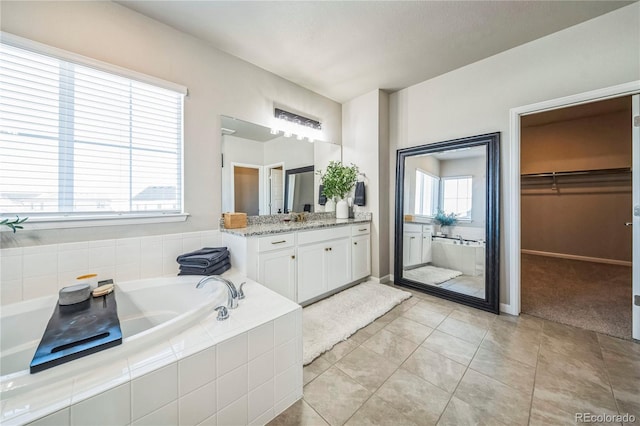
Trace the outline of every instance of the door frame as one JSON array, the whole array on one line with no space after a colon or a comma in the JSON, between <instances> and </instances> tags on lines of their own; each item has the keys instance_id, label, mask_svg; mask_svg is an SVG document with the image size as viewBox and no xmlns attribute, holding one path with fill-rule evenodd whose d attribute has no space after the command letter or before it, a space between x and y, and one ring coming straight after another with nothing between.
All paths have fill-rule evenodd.
<instances>
[{"instance_id":1,"label":"door frame","mask_svg":"<svg viewBox=\"0 0 640 426\"><path fill-rule=\"evenodd\" d=\"M603 100L632 95L640 93L640 79L631 82L531 104L510 109L510 149L505 192L508 201L505 214L506 244L506 254L507 276L509 292L509 304L501 304L501 311L514 315L519 315L521 308L521 243L520 239L521 235L520 180L521 116L579 105ZM634 241L634 246L640 242Z\"/></svg>"},{"instance_id":2,"label":"door frame","mask_svg":"<svg viewBox=\"0 0 640 426\"><path fill-rule=\"evenodd\" d=\"M262 165L258 165L254 164L237 162L230 162L231 169L230 184L231 189L232 189L231 193L230 202L235 211L235 168L238 167L256 169L258 170L258 175L259 189L258 187L259 198L258 202L259 210L258 214L260 215L262 211L263 207L263 192L264 182L263 184L264 169Z\"/></svg>"}]
</instances>

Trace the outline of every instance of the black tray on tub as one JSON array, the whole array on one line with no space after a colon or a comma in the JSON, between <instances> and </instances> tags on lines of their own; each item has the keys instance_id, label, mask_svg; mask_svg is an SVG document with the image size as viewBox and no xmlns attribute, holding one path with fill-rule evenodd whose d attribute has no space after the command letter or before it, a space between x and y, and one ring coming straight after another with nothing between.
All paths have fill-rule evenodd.
<instances>
[{"instance_id":1,"label":"black tray on tub","mask_svg":"<svg viewBox=\"0 0 640 426\"><path fill-rule=\"evenodd\" d=\"M108 295L96 298L92 297L83 302L71 305L62 306L57 304L30 365L30 373L36 373L87 355L118 345L122 343L122 336L119 319L118 320L115 292L112 292Z\"/></svg>"}]
</instances>

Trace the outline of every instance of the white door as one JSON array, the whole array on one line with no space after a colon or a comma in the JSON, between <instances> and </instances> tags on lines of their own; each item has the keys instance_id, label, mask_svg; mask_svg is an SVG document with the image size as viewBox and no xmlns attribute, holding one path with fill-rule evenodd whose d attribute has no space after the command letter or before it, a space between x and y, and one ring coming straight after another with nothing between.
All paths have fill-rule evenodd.
<instances>
[{"instance_id":1,"label":"white door","mask_svg":"<svg viewBox=\"0 0 640 426\"><path fill-rule=\"evenodd\" d=\"M297 250L297 267L298 289L298 304L313 298L327 291L327 284L325 270L325 249L329 246L325 243L321 243L304 246L299 246Z\"/></svg>"},{"instance_id":2,"label":"white door","mask_svg":"<svg viewBox=\"0 0 640 426\"><path fill-rule=\"evenodd\" d=\"M296 298L295 271L295 250L291 247L290 249L280 250L260 254L258 262L258 282L281 295L295 302Z\"/></svg>"},{"instance_id":3,"label":"white door","mask_svg":"<svg viewBox=\"0 0 640 426\"><path fill-rule=\"evenodd\" d=\"M327 286L328 290L332 290L351 282L351 253L350 238L345 238L324 243L328 247L327 257L327 266L326 264Z\"/></svg>"},{"instance_id":4,"label":"white door","mask_svg":"<svg viewBox=\"0 0 640 426\"><path fill-rule=\"evenodd\" d=\"M633 202L632 223L633 231L632 245L633 249L632 266L632 280L633 284L632 299L633 308L632 323L632 335L634 339L640 340L640 95L634 95L632 98L633 133L632 142L632 169L633 173L632 182Z\"/></svg>"},{"instance_id":5,"label":"white door","mask_svg":"<svg viewBox=\"0 0 640 426\"><path fill-rule=\"evenodd\" d=\"M370 242L370 235L363 235L352 238L352 281L354 281L365 277L371 274L371 265Z\"/></svg>"},{"instance_id":6,"label":"white door","mask_svg":"<svg viewBox=\"0 0 640 426\"><path fill-rule=\"evenodd\" d=\"M283 212L284 193L283 184L283 169L270 169L270 214L277 214L279 210Z\"/></svg>"}]
</instances>

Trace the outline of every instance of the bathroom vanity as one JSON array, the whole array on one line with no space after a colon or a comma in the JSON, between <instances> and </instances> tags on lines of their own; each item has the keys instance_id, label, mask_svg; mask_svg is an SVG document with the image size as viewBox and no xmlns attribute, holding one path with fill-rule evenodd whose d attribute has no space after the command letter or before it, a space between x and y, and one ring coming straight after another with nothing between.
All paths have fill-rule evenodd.
<instances>
[{"instance_id":1,"label":"bathroom vanity","mask_svg":"<svg viewBox=\"0 0 640 426\"><path fill-rule=\"evenodd\" d=\"M222 229L224 242L229 248L233 265L252 279L295 302L304 305L312 303L363 280L370 276L371 266L370 214L362 214L353 219L338 220L318 213L319 217L304 222L286 223L279 220L267 223L255 223L239 229Z\"/></svg>"}]
</instances>

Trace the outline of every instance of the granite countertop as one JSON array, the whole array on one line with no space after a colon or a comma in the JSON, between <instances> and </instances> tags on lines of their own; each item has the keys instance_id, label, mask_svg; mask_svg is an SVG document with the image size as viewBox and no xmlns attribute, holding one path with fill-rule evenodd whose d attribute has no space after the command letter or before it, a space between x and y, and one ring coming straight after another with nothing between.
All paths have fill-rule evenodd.
<instances>
[{"instance_id":1,"label":"granite countertop","mask_svg":"<svg viewBox=\"0 0 640 426\"><path fill-rule=\"evenodd\" d=\"M344 226L359 223L370 223L371 217L360 216L353 219L339 219L333 218L313 219L302 222L291 222L263 223L251 224L244 228L227 229L223 227L219 228L221 232L227 233L244 237L248 237L273 234L285 233L299 231L318 229L330 227Z\"/></svg>"}]
</instances>

